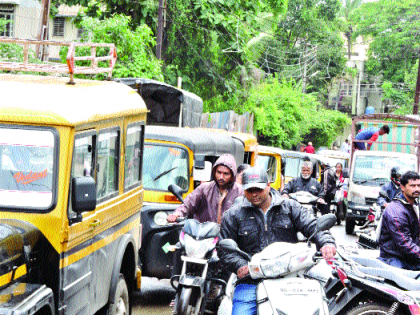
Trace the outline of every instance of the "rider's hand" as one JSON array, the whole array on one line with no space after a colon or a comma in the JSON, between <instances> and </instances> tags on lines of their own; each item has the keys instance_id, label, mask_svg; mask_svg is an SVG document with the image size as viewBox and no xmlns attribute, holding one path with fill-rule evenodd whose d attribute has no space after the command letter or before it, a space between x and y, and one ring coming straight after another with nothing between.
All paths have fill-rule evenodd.
<instances>
[{"instance_id":1,"label":"rider's hand","mask_svg":"<svg viewBox=\"0 0 420 315\"><path fill-rule=\"evenodd\" d=\"M326 204L325 200L323 198L319 198L317 201L317 203L324 204Z\"/></svg>"},{"instance_id":2,"label":"rider's hand","mask_svg":"<svg viewBox=\"0 0 420 315\"><path fill-rule=\"evenodd\" d=\"M331 260L333 259L335 254L336 254L336 249L335 245L331 244L326 244L328 245L324 245L320 250L324 259L327 261Z\"/></svg>"},{"instance_id":3,"label":"rider's hand","mask_svg":"<svg viewBox=\"0 0 420 315\"><path fill-rule=\"evenodd\" d=\"M170 223L175 223L177 218L180 216L176 214L170 214L169 216L168 214L167 221Z\"/></svg>"},{"instance_id":4,"label":"rider's hand","mask_svg":"<svg viewBox=\"0 0 420 315\"><path fill-rule=\"evenodd\" d=\"M249 270L248 265L244 265L246 266L243 266L237 270L237 275L239 279L244 277L249 274Z\"/></svg>"},{"instance_id":5,"label":"rider's hand","mask_svg":"<svg viewBox=\"0 0 420 315\"><path fill-rule=\"evenodd\" d=\"M289 198L288 194L283 194L282 196L283 198L287 198L288 199Z\"/></svg>"}]
</instances>

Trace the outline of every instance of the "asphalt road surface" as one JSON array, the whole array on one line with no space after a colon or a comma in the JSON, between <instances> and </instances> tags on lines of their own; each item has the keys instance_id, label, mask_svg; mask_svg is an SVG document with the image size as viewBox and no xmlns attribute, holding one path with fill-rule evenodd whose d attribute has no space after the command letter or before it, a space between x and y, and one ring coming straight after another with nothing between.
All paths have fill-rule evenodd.
<instances>
[{"instance_id":1,"label":"asphalt road surface","mask_svg":"<svg viewBox=\"0 0 420 315\"><path fill-rule=\"evenodd\" d=\"M169 305L170 301L174 298L175 290L170 285L169 280L158 280L154 278L148 278L144 277L142 280L142 291L136 294L133 301L133 315L155 315L159 314L164 315L171 315L172 311ZM356 235L346 235L344 225L344 221L340 226L336 226L330 229L336 240L337 244L351 244L355 242L357 238Z\"/></svg>"}]
</instances>

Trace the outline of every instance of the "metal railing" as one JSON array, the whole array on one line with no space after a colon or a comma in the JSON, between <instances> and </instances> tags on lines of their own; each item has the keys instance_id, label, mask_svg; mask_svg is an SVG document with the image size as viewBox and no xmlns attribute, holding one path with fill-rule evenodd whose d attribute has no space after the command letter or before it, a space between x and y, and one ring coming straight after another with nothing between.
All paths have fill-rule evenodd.
<instances>
[{"instance_id":1,"label":"metal railing","mask_svg":"<svg viewBox=\"0 0 420 315\"><path fill-rule=\"evenodd\" d=\"M66 42L39 40L22 39L12 38L0 37L0 43L16 44L23 45L23 62L9 61L0 61L0 70L34 72L57 73L62 73L69 74L70 84L74 84L74 74L89 74L108 73L108 79L111 79L113 70L116 62L117 56L115 45L107 43L92 43L70 42ZM60 46L65 46L69 47L66 59L66 64L54 63L29 63L29 45ZM86 56L76 56L75 52L77 47L89 47L91 54ZM96 49L102 47L109 48L109 52L108 56L100 57L96 56ZM91 62L90 66L76 66L75 61L89 61ZM109 61L109 67L99 67L98 63L102 61Z\"/></svg>"}]
</instances>

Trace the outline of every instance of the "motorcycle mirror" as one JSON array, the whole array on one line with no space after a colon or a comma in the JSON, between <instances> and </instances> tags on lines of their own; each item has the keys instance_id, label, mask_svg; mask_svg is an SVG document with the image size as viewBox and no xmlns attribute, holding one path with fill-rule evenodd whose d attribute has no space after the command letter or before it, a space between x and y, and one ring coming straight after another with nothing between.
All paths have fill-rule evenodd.
<instances>
[{"instance_id":1,"label":"motorcycle mirror","mask_svg":"<svg viewBox=\"0 0 420 315\"><path fill-rule=\"evenodd\" d=\"M232 252L236 252L239 249L237 244L234 240L230 239L224 239L220 241L218 245L219 247L226 251Z\"/></svg>"},{"instance_id":2,"label":"motorcycle mirror","mask_svg":"<svg viewBox=\"0 0 420 315\"><path fill-rule=\"evenodd\" d=\"M317 232L322 231L328 230L334 226L337 220L336 215L331 213L329 214L327 214L323 215L317 219L316 228L317 228Z\"/></svg>"},{"instance_id":3,"label":"motorcycle mirror","mask_svg":"<svg viewBox=\"0 0 420 315\"><path fill-rule=\"evenodd\" d=\"M343 178L349 178L349 172L348 168L344 168L346 169L343 169L342 174L343 174Z\"/></svg>"},{"instance_id":4,"label":"motorcycle mirror","mask_svg":"<svg viewBox=\"0 0 420 315\"><path fill-rule=\"evenodd\" d=\"M385 198L387 201L389 199L388 195L382 191L380 191L379 194L379 196Z\"/></svg>"},{"instance_id":5,"label":"motorcycle mirror","mask_svg":"<svg viewBox=\"0 0 420 315\"><path fill-rule=\"evenodd\" d=\"M184 203L184 201L182 197L182 191L181 187L178 186L174 184L170 184L168 187L168 189L173 195L177 197L177 199Z\"/></svg>"}]
</instances>

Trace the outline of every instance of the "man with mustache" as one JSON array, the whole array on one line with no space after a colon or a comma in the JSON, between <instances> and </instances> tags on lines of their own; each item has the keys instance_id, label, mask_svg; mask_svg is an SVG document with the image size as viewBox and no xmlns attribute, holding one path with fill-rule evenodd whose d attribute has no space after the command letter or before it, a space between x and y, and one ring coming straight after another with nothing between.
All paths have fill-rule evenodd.
<instances>
[{"instance_id":1,"label":"man with mustache","mask_svg":"<svg viewBox=\"0 0 420 315\"><path fill-rule=\"evenodd\" d=\"M168 216L167 222L175 222L177 217L186 217L190 214L201 223L209 221L216 222L220 224L223 213L230 208L236 198L243 195L242 186L235 182L236 178L237 167L234 157L228 153L218 158L213 167L212 172L212 181L204 183L199 186L190 194L185 198L184 203L177 208L174 213Z\"/></svg>"},{"instance_id":2,"label":"man with mustache","mask_svg":"<svg viewBox=\"0 0 420 315\"><path fill-rule=\"evenodd\" d=\"M409 171L402 175L400 182L401 192L388 205L384 211L382 219L382 224L379 241L380 251L380 260L392 266L405 269L414 270L420 270L420 241L419 208L417 199L420 195L420 175L413 171Z\"/></svg>"},{"instance_id":3,"label":"man with mustache","mask_svg":"<svg viewBox=\"0 0 420 315\"><path fill-rule=\"evenodd\" d=\"M267 173L263 168L253 167L244 171L242 181L245 197L226 212L223 218L221 226L221 235L223 239L233 239L238 245L241 250L251 255L261 252L267 246L275 242L298 243L297 231L308 237L316 231L316 218L296 201L282 197L278 191L270 187ZM248 261L238 253L229 253L219 249L218 254L225 267L231 272L236 273L238 277L234 293L232 315L255 315L257 311L256 290L257 280L253 280L249 276ZM326 260L331 260L336 252L335 241L329 231L316 233L314 240L318 248Z\"/></svg>"}]
</instances>

